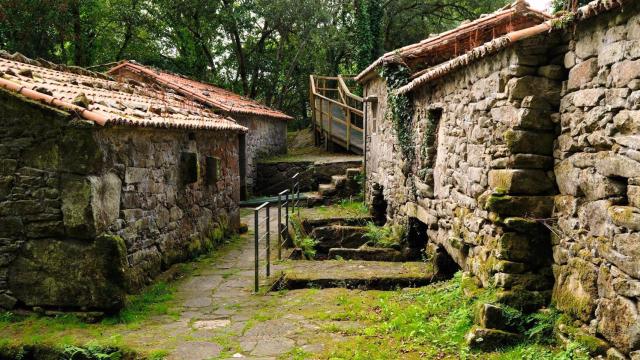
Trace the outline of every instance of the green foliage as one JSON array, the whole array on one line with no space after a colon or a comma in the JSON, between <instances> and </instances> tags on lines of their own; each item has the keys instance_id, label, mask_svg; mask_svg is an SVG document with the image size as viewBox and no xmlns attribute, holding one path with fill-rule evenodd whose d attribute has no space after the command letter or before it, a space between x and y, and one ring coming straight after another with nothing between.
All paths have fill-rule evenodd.
<instances>
[{"instance_id":1,"label":"green foliage","mask_svg":"<svg viewBox=\"0 0 640 360\"><path fill-rule=\"evenodd\" d=\"M560 318L560 314L554 307L545 311L537 312L528 316L527 321L529 328L523 333L530 339L538 343L549 343L553 341L553 334L555 330L555 327Z\"/></svg>"},{"instance_id":2,"label":"green foliage","mask_svg":"<svg viewBox=\"0 0 640 360\"><path fill-rule=\"evenodd\" d=\"M405 241L406 233L405 228L399 225L379 227L371 222L366 224L367 232L363 235L376 247L390 248L397 247Z\"/></svg>"},{"instance_id":3,"label":"green foliage","mask_svg":"<svg viewBox=\"0 0 640 360\"><path fill-rule=\"evenodd\" d=\"M123 355L118 349L97 347L98 346L89 346L85 348L78 347L70 345L68 345L63 348L62 354L63 358L67 359L77 359L100 360L118 360L122 359Z\"/></svg>"},{"instance_id":4,"label":"green foliage","mask_svg":"<svg viewBox=\"0 0 640 360\"><path fill-rule=\"evenodd\" d=\"M387 84L387 100L388 114L385 115L391 119L402 154L407 163L411 163L415 157L415 152L413 140L413 116L414 110L410 100L407 95L397 95L396 90L410 82L411 71L403 65L392 63L384 66L380 74L385 80Z\"/></svg>"},{"instance_id":5,"label":"green foliage","mask_svg":"<svg viewBox=\"0 0 640 360\"><path fill-rule=\"evenodd\" d=\"M334 0L95 0L63 0L46 2L31 0L3 0L0 9L0 48L11 52L18 51L32 58L40 58L71 65L88 66L129 59L214 83L283 110L297 117L292 127L300 128L309 123L308 74L313 73L327 75L359 72L382 53L422 40L430 34L447 30L467 19L473 19L505 5L509 0L391 0L387 1L371 0L338 1Z\"/></svg>"},{"instance_id":6,"label":"green foliage","mask_svg":"<svg viewBox=\"0 0 640 360\"><path fill-rule=\"evenodd\" d=\"M581 6L585 5L591 1L592 0L553 0L552 3L552 12L555 13L562 11L573 11L572 6L572 5Z\"/></svg>"},{"instance_id":7,"label":"green foliage","mask_svg":"<svg viewBox=\"0 0 640 360\"><path fill-rule=\"evenodd\" d=\"M173 286L163 282L160 282L150 287L138 295L129 296L126 306L116 315L103 320L103 324L130 324L142 321L153 315L166 314L170 314L170 310L168 304L169 301L173 300L175 290Z\"/></svg>"},{"instance_id":8,"label":"green foliage","mask_svg":"<svg viewBox=\"0 0 640 360\"><path fill-rule=\"evenodd\" d=\"M316 256L316 251L315 246L317 245L317 241L309 236L304 230L302 224L302 220L298 215L290 217L290 226L292 226L294 236L293 240L295 247L300 248L307 259L312 259Z\"/></svg>"}]
</instances>

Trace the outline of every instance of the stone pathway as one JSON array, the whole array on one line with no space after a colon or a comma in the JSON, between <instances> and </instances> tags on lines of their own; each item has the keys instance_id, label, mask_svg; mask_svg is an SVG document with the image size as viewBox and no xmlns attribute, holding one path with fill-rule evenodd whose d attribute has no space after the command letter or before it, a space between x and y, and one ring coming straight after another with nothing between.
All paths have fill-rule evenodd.
<instances>
[{"instance_id":1,"label":"stone pathway","mask_svg":"<svg viewBox=\"0 0 640 360\"><path fill-rule=\"evenodd\" d=\"M318 326L310 323L300 316L286 316L276 319L267 319L269 314L260 314L265 304L274 301L274 294L260 295L253 294L254 265L253 220L252 214L241 219L245 223L250 224L250 233L242 237L243 241L239 249L232 251L208 268L200 268L194 276L180 286L177 291L178 299L181 303L182 310L179 320L160 327L160 332L179 339L167 358L173 360L183 359L200 360L223 357L253 359L274 359L297 348L310 352L322 350L322 344L312 344L308 339L313 339L312 333L318 330ZM227 354L223 353L223 347L235 347L235 352ZM275 220L271 226L275 228Z\"/></svg>"}]
</instances>

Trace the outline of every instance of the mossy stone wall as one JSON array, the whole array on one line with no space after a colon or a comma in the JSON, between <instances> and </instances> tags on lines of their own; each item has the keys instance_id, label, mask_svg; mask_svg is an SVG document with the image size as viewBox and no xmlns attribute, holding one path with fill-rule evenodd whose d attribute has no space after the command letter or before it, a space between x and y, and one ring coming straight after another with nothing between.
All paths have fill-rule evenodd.
<instances>
[{"instance_id":1,"label":"mossy stone wall","mask_svg":"<svg viewBox=\"0 0 640 360\"><path fill-rule=\"evenodd\" d=\"M640 358L640 203L636 200L640 179L640 2L627 2L622 11L607 13L580 24L570 34L570 47L563 61L569 72L561 107L560 130L554 153L556 163L555 172L561 195L555 198L555 216L558 220L555 228L553 242L555 284L553 299L558 308L570 314L582 324L582 331L608 341L610 358L625 357Z\"/></svg>"},{"instance_id":2,"label":"mossy stone wall","mask_svg":"<svg viewBox=\"0 0 640 360\"><path fill-rule=\"evenodd\" d=\"M158 129L124 128L103 128L60 111L36 103L0 89L0 308L35 307L87 310L115 310L123 305L126 294L138 290L171 265L210 250L239 225L239 145L237 133L206 131L193 132ZM180 159L183 152L196 154L195 182L185 185L180 176ZM219 158L220 175L216 182L205 178L206 157Z\"/></svg>"}]
</instances>

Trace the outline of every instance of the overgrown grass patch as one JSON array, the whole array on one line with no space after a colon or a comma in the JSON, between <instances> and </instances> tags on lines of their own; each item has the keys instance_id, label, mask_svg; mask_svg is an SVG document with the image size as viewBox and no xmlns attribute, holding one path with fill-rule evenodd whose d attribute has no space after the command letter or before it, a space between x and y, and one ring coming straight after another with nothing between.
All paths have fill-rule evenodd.
<instances>
[{"instance_id":1,"label":"overgrown grass patch","mask_svg":"<svg viewBox=\"0 0 640 360\"><path fill-rule=\"evenodd\" d=\"M491 289L475 290L472 296L465 295L465 281L458 273L452 280L417 289L406 289L389 292L377 291L355 292L343 292L330 300L322 299L330 305L315 310L309 309L306 316L320 320L338 321L327 325L321 329L326 332L337 333L347 337L347 341L340 341L330 344L318 358L327 359L497 359L501 360L514 359L588 359L584 346L576 343L565 349L554 342L553 329L558 315L552 311L523 318L528 324L525 341L513 347L490 353L473 352L466 344L465 337L473 325L476 312L480 305L493 300L496 293ZM359 327L346 328L339 325L339 321L353 321L363 324Z\"/></svg>"},{"instance_id":2,"label":"overgrown grass patch","mask_svg":"<svg viewBox=\"0 0 640 360\"><path fill-rule=\"evenodd\" d=\"M130 296L127 300L126 306L117 314L111 317L104 319L102 323L105 325L122 324L132 324L143 321L154 315L172 315L170 304L168 303L174 299L175 286L164 282L160 282L150 287L139 295Z\"/></svg>"}]
</instances>

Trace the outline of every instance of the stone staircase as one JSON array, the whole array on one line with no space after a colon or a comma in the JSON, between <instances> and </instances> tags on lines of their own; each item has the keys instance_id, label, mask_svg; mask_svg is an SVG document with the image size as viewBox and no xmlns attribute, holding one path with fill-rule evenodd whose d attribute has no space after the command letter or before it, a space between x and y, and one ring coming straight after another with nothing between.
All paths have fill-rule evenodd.
<instances>
[{"instance_id":1,"label":"stone staircase","mask_svg":"<svg viewBox=\"0 0 640 360\"><path fill-rule=\"evenodd\" d=\"M359 181L359 178L362 173L362 168L347 168L345 175L335 175L331 177L331 183L319 185L316 199L326 205L330 204L359 195L361 191L361 185Z\"/></svg>"}]
</instances>

